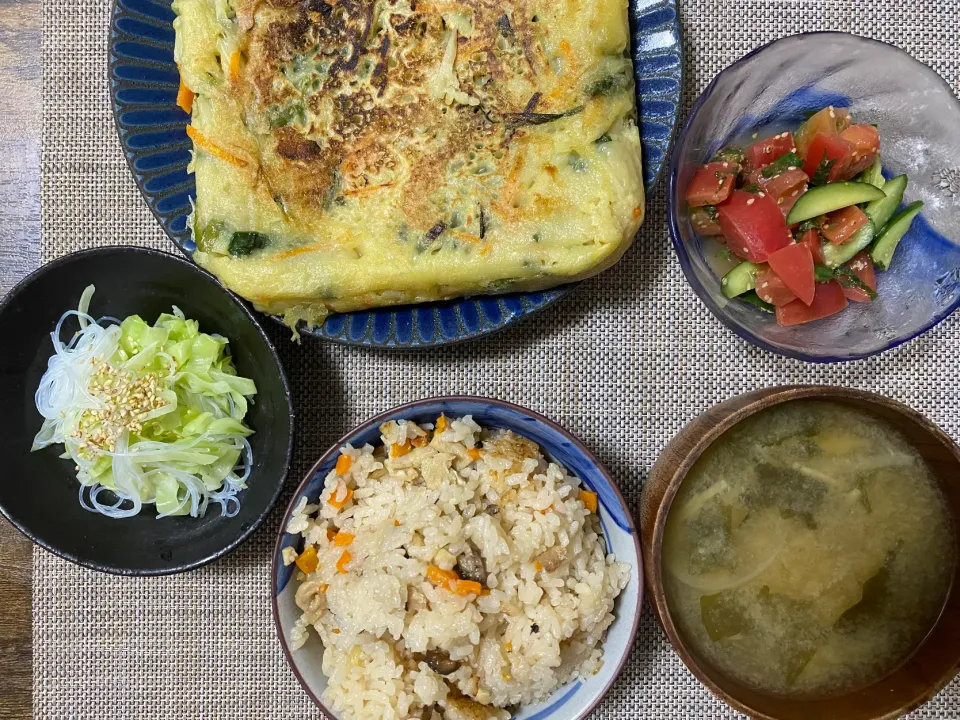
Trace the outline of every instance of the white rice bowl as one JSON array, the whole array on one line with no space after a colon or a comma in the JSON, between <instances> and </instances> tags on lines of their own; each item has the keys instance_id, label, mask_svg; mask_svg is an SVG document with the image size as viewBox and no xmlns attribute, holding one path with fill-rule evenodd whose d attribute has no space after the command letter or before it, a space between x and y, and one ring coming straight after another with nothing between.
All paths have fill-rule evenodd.
<instances>
[{"instance_id":1,"label":"white rice bowl","mask_svg":"<svg viewBox=\"0 0 960 720\"><path fill-rule=\"evenodd\" d=\"M299 617L286 631L292 653L306 652L317 635L323 643L322 670L328 680L319 700L345 720L422 718L429 720L508 719L518 706L540 702L570 680L590 678L604 667L602 642L614 618L614 601L630 580L631 567L607 552L593 496L567 470L545 459L536 443L504 430L486 431L467 416L459 419L443 418L439 432L432 425L393 420L380 427L382 446L342 447L341 472L329 472L317 506L302 497L293 511L286 532L304 536L302 556L285 547L282 562L302 566L293 576Z\"/></svg>"}]
</instances>

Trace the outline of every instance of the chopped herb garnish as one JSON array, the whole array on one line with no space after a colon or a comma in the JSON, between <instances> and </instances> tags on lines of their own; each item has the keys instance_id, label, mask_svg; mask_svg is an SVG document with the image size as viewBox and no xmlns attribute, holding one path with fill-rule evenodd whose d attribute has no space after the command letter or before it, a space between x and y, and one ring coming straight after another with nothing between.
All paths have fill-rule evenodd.
<instances>
[{"instance_id":1,"label":"chopped herb garnish","mask_svg":"<svg viewBox=\"0 0 960 720\"><path fill-rule=\"evenodd\" d=\"M602 96L610 96L625 91L631 87L633 79L624 72L607 75L593 82L586 87L586 93L589 97Z\"/></svg>"},{"instance_id":2,"label":"chopped herb garnish","mask_svg":"<svg viewBox=\"0 0 960 720\"><path fill-rule=\"evenodd\" d=\"M210 252L215 251L217 243L221 236L224 230L224 223L216 221L208 224L197 238L196 243L199 250L205 252Z\"/></svg>"},{"instance_id":3,"label":"chopped herb garnish","mask_svg":"<svg viewBox=\"0 0 960 720\"><path fill-rule=\"evenodd\" d=\"M254 251L266 247L270 242L270 238L265 234L253 231L239 231L232 234L228 247L228 252L235 257L240 257L248 255Z\"/></svg>"},{"instance_id":4,"label":"chopped herb garnish","mask_svg":"<svg viewBox=\"0 0 960 720\"><path fill-rule=\"evenodd\" d=\"M827 216L821 215L801 223L798 228L799 233L803 233L811 229L818 229L822 226L826 219Z\"/></svg>"},{"instance_id":5,"label":"chopped herb garnish","mask_svg":"<svg viewBox=\"0 0 960 720\"><path fill-rule=\"evenodd\" d=\"M825 151L819 165L810 182L811 186L817 186L826 184L828 180L831 171L836 161L837 160L828 160Z\"/></svg>"},{"instance_id":6,"label":"chopped herb garnish","mask_svg":"<svg viewBox=\"0 0 960 720\"><path fill-rule=\"evenodd\" d=\"M331 181L324 195L323 206L323 210L330 210L339 196L342 180L339 168L334 168L331 174Z\"/></svg>"},{"instance_id":7,"label":"chopped herb garnish","mask_svg":"<svg viewBox=\"0 0 960 720\"><path fill-rule=\"evenodd\" d=\"M612 140L611 136L606 133L604 133L594 141L597 144L601 144L613 141Z\"/></svg>"},{"instance_id":8,"label":"chopped herb garnish","mask_svg":"<svg viewBox=\"0 0 960 720\"><path fill-rule=\"evenodd\" d=\"M745 192L753 194L758 194L762 192L761 188L757 184L751 183L746 185L741 189Z\"/></svg>"},{"instance_id":9,"label":"chopped herb garnish","mask_svg":"<svg viewBox=\"0 0 960 720\"><path fill-rule=\"evenodd\" d=\"M279 108L271 108L268 114L271 129L292 125L296 122L304 124L306 120L306 111L304 105L300 102L293 102Z\"/></svg>"},{"instance_id":10,"label":"chopped herb garnish","mask_svg":"<svg viewBox=\"0 0 960 720\"><path fill-rule=\"evenodd\" d=\"M720 150L710 162L725 162L734 163L741 165L744 163L745 157L743 152L740 148L733 146L729 146Z\"/></svg>"},{"instance_id":11,"label":"chopped herb garnish","mask_svg":"<svg viewBox=\"0 0 960 720\"><path fill-rule=\"evenodd\" d=\"M689 215L694 216L702 213L707 215L709 219L715 222L718 218L718 212L716 206L706 206L688 208Z\"/></svg>"},{"instance_id":12,"label":"chopped herb garnish","mask_svg":"<svg viewBox=\"0 0 960 720\"><path fill-rule=\"evenodd\" d=\"M762 169L761 174L764 178L772 178L781 174L791 169L796 169L803 166L803 160L793 152L788 152L769 165Z\"/></svg>"},{"instance_id":13,"label":"chopped herb garnish","mask_svg":"<svg viewBox=\"0 0 960 720\"><path fill-rule=\"evenodd\" d=\"M486 219L484 209L481 207L479 211L479 237L484 240L486 233Z\"/></svg>"},{"instance_id":14,"label":"chopped herb garnish","mask_svg":"<svg viewBox=\"0 0 960 720\"><path fill-rule=\"evenodd\" d=\"M575 115L583 111L584 106L578 106L562 113L534 113L530 112L516 113L508 113L503 116L504 122L509 126L517 127L525 125L537 125L549 123L559 119Z\"/></svg>"},{"instance_id":15,"label":"chopped herb garnish","mask_svg":"<svg viewBox=\"0 0 960 720\"><path fill-rule=\"evenodd\" d=\"M541 239L541 235L538 233L534 233L532 237L533 242L538 243L539 243Z\"/></svg>"},{"instance_id":16,"label":"chopped herb garnish","mask_svg":"<svg viewBox=\"0 0 960 720\"><path fill-rule=\"evenodd\" d=\"M819 265L815 265L814 272L816 282L821 283L826 283L837 279L835 271L829 268Z\"/></svg>"},{"instance_id":17,"label":"chopped herb garnish","mask_svg":"<svg viewBox=\"0 0 960 720\"><path fill-rule=\"evenodd\" d=\"M841 266L834 270L836 278L842 287L861 290L869 296L871 300L877 297L876 292L860 279L853 270L845 266Z\"/></svg>"},{"instance_id":18,"label":"chopped herb garnish","mask_svg":"<svg viewBox=\"0 0 960 720\"><path fill-rule=\"evenodd\" d=\"M570 151L568 158L568 163L573 170L577 172L584 172L587 168L587 162L575 151Z\"/></svg>"},{"instance_id":19,"label":"chopped herb garnish","mask_svg":"<svg viewBox=\"0 0 960 720\"><path fill-rule=\"evenodd\" d=\"M841 266L833 269L825 267L819 265L815 265L814 271L816 283L826 283L835 280L839 282L842 287L847 288L858 289L864 292L872 299L876 298L876 292L863 282L856 274L853 270L846 266Z\"/></svg>"},{"instance_id":20,"label":"chopped herb garnish","mask_svg":"<svg viewBox=\"0 0 960 720\"><path fill-rule=\"evenodd\" d=\"M775 313L776 309L773 305L763 301L755 291L752 290L739 296L740 299L766 312Z\"/></svg>"}]
</instances>

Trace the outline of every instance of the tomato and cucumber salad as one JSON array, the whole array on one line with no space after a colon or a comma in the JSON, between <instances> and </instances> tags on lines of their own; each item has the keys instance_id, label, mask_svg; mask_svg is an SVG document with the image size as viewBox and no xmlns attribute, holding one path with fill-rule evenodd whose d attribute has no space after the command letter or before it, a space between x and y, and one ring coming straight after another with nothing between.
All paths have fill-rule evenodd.
<instances>
[{"instance_id":1,"label":"tomato and cucumber salad","mask_svg":"<svg viewBox=\"0 0 960 720\"><path fill-rule=\"evenodd\" d=\"M789 326L815 321L841 312L851 302L870 302L876 298L876 269L888 270L899 243L923 205L917 201L901 209L907 182L905 174L885 180L881 171L880 134L874 125L854 123L849 110L830 106L811 115L798 129L751 142L746 148L728 146L695 172L685 194L694 231L702 237L713 237L741 262L720 280L723 293L774 313L779 324Z\"/></svg>"}]
</instances>

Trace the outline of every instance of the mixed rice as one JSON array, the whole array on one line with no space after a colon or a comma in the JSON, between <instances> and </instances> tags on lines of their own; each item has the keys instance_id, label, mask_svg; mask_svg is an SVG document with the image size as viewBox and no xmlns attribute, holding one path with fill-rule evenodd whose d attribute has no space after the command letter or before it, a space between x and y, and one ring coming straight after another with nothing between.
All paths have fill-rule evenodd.
<instances>
[{"instance_id":1,"label":"mixed rice","mask_svg":"<svg viewBox=\"0 0 960 720\"><path fill-rule=\"evenodd\" d=\"M540 700L574 677L591 675L602 667L602 640L614 617L614 600L629 580L630 567L607 554L597 513L597 497L560 466L546 460L535 443L507 431L484 430L468 416L454 420L440 416L435 427L403 421L381 425L382 446L344 447L335 469L327 476L319 506L300 499L287 530L305 538L300 556L291 547L284 550L284 562L299 566L296 602L303 611L289 638L294 649L304 646L312 626L324 644L322 670L330 680L321 700L345 720L421 718L425 720L507 719L516 706Z\"/></svg>"}]
</instances>

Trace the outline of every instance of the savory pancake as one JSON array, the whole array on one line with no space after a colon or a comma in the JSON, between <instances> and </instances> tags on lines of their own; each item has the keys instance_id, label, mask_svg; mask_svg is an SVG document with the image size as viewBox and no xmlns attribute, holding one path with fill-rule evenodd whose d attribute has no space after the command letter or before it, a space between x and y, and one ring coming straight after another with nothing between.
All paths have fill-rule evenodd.
<instances>
[{"instance_id":1,"label":"savory pancake","mask_svg":"<svg viewBox=\"0 0 960 720\"><path fill-rule=\"evenodd\" d=\"M318 322L329 312L481 294L546 288L595 274L618 260L643 220L644 200L625 0L515 0L506 4L492 0L175 0L176 57L184 83L180 99L191 102L197 198L193 220L197 262L263 311L284 315L288 322Z\"/></svg>"}]
</instances>

